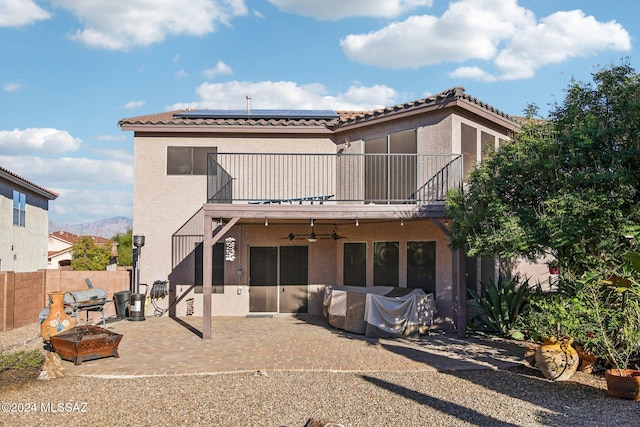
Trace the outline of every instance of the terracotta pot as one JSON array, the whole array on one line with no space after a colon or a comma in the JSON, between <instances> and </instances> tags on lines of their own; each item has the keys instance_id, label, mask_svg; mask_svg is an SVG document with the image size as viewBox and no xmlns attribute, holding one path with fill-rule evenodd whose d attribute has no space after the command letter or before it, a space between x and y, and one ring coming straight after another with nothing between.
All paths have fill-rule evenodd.
<instances>
[{"instance_id":1,"label":"terracotta pot","mask_svg":"<svg viewBox=\"0 0 640 427\"><path fill-rule=\"evenodd\" d=\"M543 344L536 351L535 357L536 365L546 379L557 381L566 381L574 374L578 367L579 363L579 358L575 349L571 345L574 339L570 338L564 338L558 341L554 338L543 338Z\"/></svg>"},{"instance_id":2,"label":"terracotta pot","mask_svg":"<svg viewBox=\"0 0 640 427\"><path fill-rule=\"evenodd\" d=\"M578 369L581 372L589 374L593 372L596 366L597 360L597 356L586 350L581 346L576 346L575 348L579 356L580 362Z\"/></svg>"},{"instance_id":3,"label":"terracotta pot","mask_svg":"<svg viewBox=\"0 0 640 427\"><path fill-rule=\"evenodd\" d=\"M605 375L607 386L607 390L609 395L614 397L631 400L640 400L640 371L636 370L613 369L605 370Z\"/></svg>"},{"instance_id":4,"label":"terracotta pot","mask_svg":"<svg viewBox=\"0 0 640 427\"><path fill-rule=\"evenodd\" d=\"M41 324L41 335L44 340L49 341L50 337L72 328L75 326L75 322L73 318L65 313L64 308L64 297L67 292L52 292L48 294L49 296L49 313L47 317Z\"/></svg>"}]
</instances>

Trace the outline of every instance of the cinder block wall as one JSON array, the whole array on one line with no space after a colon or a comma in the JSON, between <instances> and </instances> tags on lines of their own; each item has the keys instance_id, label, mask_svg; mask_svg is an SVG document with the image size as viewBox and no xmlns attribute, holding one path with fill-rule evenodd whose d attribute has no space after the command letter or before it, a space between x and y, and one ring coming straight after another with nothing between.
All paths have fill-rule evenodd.
<instances>
[{"instance_id":1,"label":"cinder block wall","mask_svg":"<svg viewBox=\"0 0 640 427\"><path fill-rule=\"evenodd\" d=\"M129 272L124 270L112 271L75 271L51 269L46 271L46 293L62 291L66 292L84 290L89 289L86 282L87 277L90 280L94 288L102 288L107 294L107 298L112 301L114 298L113 293L130 289L130 277ZM114 302L105 304L105 317L116 315ZM89 323L94 324L102 319L102 314L99 312L89 312ZM82 325L87 319L87 312L83 312L78 315L78 319ZM45 303L43 307L48 305L47 297L45 294Z\"/></svg>"},{"instance_id":2,"label":"cinder block wall","mask_svg":"<svg viewBox=\"0 0 640 427\"><path fill-rule=\"evenodd\" d=\"M6 331L34 323L39 322L39 314L48 304L48 293L56 291L72 291L89 289L84 279L89 278L94 287L103 289L107 294L107 298L112 300L115 292L129 290L130 278L130 272L125 270L111 271L76 271L46 270L42 269L35 272L16 273L10 271L0 272L0 331ZM105 305L105 317L115 315L115 306L112 302ZM94 324L103 318L101 313L89 312L89 322ZM78 317L81 324L87 321L86 312L81 312Z\"/></svg>"}]
</instances>

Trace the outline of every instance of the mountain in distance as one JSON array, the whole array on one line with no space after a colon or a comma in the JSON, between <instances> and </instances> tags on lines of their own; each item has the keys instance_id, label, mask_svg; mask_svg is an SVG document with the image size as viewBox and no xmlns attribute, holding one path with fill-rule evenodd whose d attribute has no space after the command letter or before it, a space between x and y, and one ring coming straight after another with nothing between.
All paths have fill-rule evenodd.
<instances>
[{"instance_id":1,"label":"mountain in distance","mask_svg":"<svg viewBox=\"0 0 640 427\"><path fill-rule=\"evenodd\" d=\"M110 219L104 219L89 223L70 225L62 225L49 221L49 233L60 231L66 231L81 236L99 236L108 239L119 233L125 233L128 228L132 228L132 219L123 217L115 217Z\"/></svg>"}]
</instances>

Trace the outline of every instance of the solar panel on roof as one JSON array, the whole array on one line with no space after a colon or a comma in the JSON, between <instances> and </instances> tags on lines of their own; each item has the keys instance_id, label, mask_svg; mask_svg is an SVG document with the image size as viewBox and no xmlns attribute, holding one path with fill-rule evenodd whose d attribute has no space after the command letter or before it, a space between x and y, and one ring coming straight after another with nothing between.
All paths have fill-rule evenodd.
<instances>
[{"instance_id":1,"label":"solar panel on roof","mask_svg":"<svg viewBox=\"0 0 640 427\"><path fill-rule=\"evenodd\" d=\"M176 113L174 117L189 118L226 118L277 119L281 118L288 119L331 119L338 118L338 114L334 111L330 110L295 110L259 109L249 111L243 110L195 110L186 112Z\"/></svg>"}]
</instances>

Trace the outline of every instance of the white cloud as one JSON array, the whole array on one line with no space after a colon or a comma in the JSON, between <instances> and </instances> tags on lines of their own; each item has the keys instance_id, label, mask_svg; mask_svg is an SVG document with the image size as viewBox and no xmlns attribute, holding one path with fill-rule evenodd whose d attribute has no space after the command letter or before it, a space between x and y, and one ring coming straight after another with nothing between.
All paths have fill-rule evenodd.
<instances>
[{"instance_id":1,"label":"white cloud","mask_svg":"<svg viewBox=\"0 0 640 427\"><path fill-rule=\"evenodd\" d=\"M102 0L83 1L71 0L52 0L53 4L72 11L84 25L83 29L76 30L70 37L89 46L113 50L127 50L133 46L146 46L163 40L170 35L179 35L200 36L214 31L217 23L228 24L233 17L247 14L247 9L243 0L191 0L186 7L183 0L130 0L126 1Z\"/></svg>"},{"instance_id":2,"label":"white cloud","mask_svg":"<svg viewBox=\"0 0 640 427\"><path fill-rule=\"evenodd\" d=\"M124 109L134 109L142 107L146 102L147 101L142 100L140 101L130 101L126 103L126 104L121 107Z\"/></svg>"},{"instance_id":3,"label":"white cloud","mask_svg":"<svg viewBox=\"0 0 640 427\"><path fill-rule=\"evenodd\" d=\"M128 137L125 133L120 135L99 135L95 138L100 141L113 142L123 142L129 140L129 135Z\"/></svg>"},{"instance_id":4,"label":"white cloud","mask_svg":"<svg viewBox=\"0 0 640 427\"><path fill-rule=\"evenodd\" d=\"M473 66L471 67L460 67L455 70L448 75L454 79L470 79L483 81L487 82L491 82L496 81L496 77L478 67Z\"/></svg>"},{"instance_id":5,"label":"white cloud","mask_svg":"<svg viewBox=\"0 0 640 427\"><path fill-rule=\"evenodd\" d=\"M346 92L335 95L330 94L322 84L314 84L300 85L294 82L283 81L275 82L268 81L260 82L248 82L233 81L224 83L204 83L195 89L201 100L188 104L184 103L172 105L169 109L198 108L225 109L246 109L246 95L251 96L251 107L258 109L279 109L283 108L302 109L361 110L380 108L397 103L398 94L394 89L381 85L367 87L360 84L355 84L348 88Z\"/></svg>"},{"instance_id":6,"label":"white cloud","mask_svg":"<svg viewBox=\"0 0 640 427\"><path fill-rule=\"evenodd\" d=\"M73 137L66 131L59 130L51 128L28 128L23 130L16 129L0 131L0 154L21 154L37 152L44 153L57 153L74 151L80 148L81 140Z\"/></svg>"},{"instance_id":7,"label":"white cloud","mask_svg":"<svg viewBox=\"0 0 640 427\"><path fill-rule=\"evenodd\" d=\"M15 92L22 90L25 86L24 82L21 80L17 80L19 81L11 82L7 82L3 84L3 91L10 93Z\"/></svg>"},{"instance_id":8,"label":"white cloud","mask_svg":"<svg viewBox=\"0 0 640 427\"><path fill-rule=\"evenodd\" d=\"M580 10L565 12L557 12L541 20L537 25L529 27L515 35L508 44L495 58L495 63L501 73L500 79L510 80L533 77L536 69L549 64L562 62L572 57L587 56L594 54L600 51L626 51L631 49L631 42L629 34L620 24L613 21L603 23L599 22L592 16L587 16Z\"/></svg>"},{"instance_id":9,"label":"white cloud","mask_svg":"<svg viewBox=\"0 0 640 427\"><path fill-rule=\"evenodd\" d=\"M233 70L227 65L223 61L218 61L215 67L210 69L205 70L203 73L207 78L212 79L218 75L228 75L233 74Z\"/></svg>"},{"instance_id":10,"label":"white cloud","mask_svg":"<svg viewBox=\"0 0 640 427\"><path fill-rule=\"evenodd\" d=\"M490 72L473 65L465 65L452 72L450 76L471 78L487 81L508 80L532 77L537 68L573 57L584 56L607 50L627 51L631 48L630 34L619 24L613 21L602 23L578 10L567 12L557 12L538 21L532 11L518 5L517 0L462 0L450 3L449 9L440 17L428 15L412 16L401 22L395 22L382 29L366 34L351 34L340 41L345 54L356 62L388 68L416 68L449 62L483 61L495 70Z\"/></svg>"},{"instance_id":11,"label":"white cloud","mask_svg":"<svg viewBox=\"0 0 640 427\"><path fill-rule=\"evenodd\" d=\"M267 0L273 5L284 12L297 14L316 18L322 20L337 20L348 17L374 17L393 18L417 8L432 5L433 0L319 0L308 0L304 1L296 0Z\"/></svg>"},{"instance_id":12,"label":"white cloud","mask_svg":"<svg viewBox=\"0 0 640 427\"><path fill-rule=\"evenodd\" d=\"M47 188L60 188L72 186L83 188L90 186L107 186L117 184L133 184L133 163L130 159L126 161L110 159L98 159L63 157L53 159L35 156L22 155L20 156L0 156L0 163L8 169Z\"/></svg>"},{"instance_id":13,"label":"white cloud","mask_svg":"<svg viewBox=\"0 0 640 427\"><path fill-rule=\"evenodd\" d=\"M0 2L0 27L19 27L31 24L37 21L51 18L51 14L37 5L34 0L4 0Z\"/></svg>"}]
</instances>

